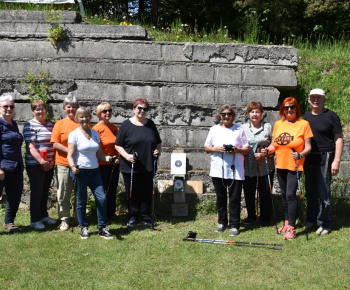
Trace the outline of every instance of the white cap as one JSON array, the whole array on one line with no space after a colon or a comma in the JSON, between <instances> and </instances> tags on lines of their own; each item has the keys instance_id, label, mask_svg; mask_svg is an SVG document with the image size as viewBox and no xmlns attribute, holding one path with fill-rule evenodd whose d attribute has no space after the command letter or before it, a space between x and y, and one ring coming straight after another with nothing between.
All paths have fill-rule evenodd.
<instances>
[{"instance_id":1,"label":"white cap","mask_svg":"<svg viewBox=\"0 0 350 290\"><path fill-rule=\"evenodd\" d=\"M309 96L314 95L318 95L325 96L325 91L321 89L316 88L316 89L311 90L310 94L309 95Z\"/></svg>"}]
</instances>

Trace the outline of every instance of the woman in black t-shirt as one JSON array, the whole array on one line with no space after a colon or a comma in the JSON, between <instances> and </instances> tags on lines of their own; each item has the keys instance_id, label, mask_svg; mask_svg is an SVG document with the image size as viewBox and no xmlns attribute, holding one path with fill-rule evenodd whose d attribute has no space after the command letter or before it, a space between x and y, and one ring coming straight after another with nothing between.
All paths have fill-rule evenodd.
<instances>
[{"instance_id":1,"label":"woman in black t-shirt","mask_svg":"<svg viewBox=\"0 0 350 290\"><path fill-rule=\"evenodd\" d=\"M142 223L151 226L155 226L150 214L152 196L153 182L154 158L160 154L161 148L161 141L160 136L154 122L146 117L149 106L149 104L145 98L139 98L134 101L133 106L134 116L124 121L119 129L116 142L116 147L120 155L120 171L123 175L126 192L126 197L130 218L128 224L129 227L134 227L140 215ZM133 170L132 185L132 191L130 191L131 183L131 173Z\"/></svg>"}]
</instances>

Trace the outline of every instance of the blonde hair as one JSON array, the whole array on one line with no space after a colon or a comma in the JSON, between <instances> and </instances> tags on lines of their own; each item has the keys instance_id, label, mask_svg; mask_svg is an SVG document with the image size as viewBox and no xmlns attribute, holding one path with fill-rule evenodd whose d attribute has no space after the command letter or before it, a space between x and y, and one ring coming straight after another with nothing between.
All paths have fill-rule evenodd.
<instances>
[{"instance_id":1,"label":"blonde hair","mask_svg":"<svg viewBox=\"0 0 350 290\"><path fill-rule=\"evenodd\" d=\"M80 107L76 110L75 119L74 117L75 122L79 122L78 117L79 119L79 116L85 113L88 113L89 117L92 118L92 115L89 109L85 107Z\"/></svg>"},{"instance_id":2,"label":"blonde hair","mask_svg":"<svg viewBox=\"0 0 350 290\"><path fill-rule=\"evenodd\" d=\"M112 109L111 105L107 102L103 102L99 104L96 109L96 114L98 117L99 118L100 118L101 112L106 109Z\"/></svg>"}]
</instances>

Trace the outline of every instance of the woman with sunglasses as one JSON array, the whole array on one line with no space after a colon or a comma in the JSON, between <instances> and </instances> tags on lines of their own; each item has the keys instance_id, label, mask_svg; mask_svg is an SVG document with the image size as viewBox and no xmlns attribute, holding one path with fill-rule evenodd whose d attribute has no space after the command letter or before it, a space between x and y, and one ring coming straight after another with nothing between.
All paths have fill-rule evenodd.
<instances>
[{"instance_id":1,"label":"woman with sunglasses","mask_svg":"<svg viewBox=\"0 0 350 290\"><path fill-rule=\"evenodd\" d=\"M5 186L7 198L6 201L6 209L5 213L4 226L11 234L19 231L19 228L14 223L15 219L21 199L21 196L23 188L23 172L24 168L22 159L21 148L23 141L23 137L20 133L17 125L13 118L15 114L15 104L13 98L9 95L0 97L0 139L1 143L0 148L0 197Z\"/></svg>"},{"instance_id":2,"label":"woman with sunglasses","mask_svg":"<svg viewBox=\"0 0 350 290\"><path fill-rule=\"evenodd\" d=\"M117 157L117 151L115 147L115 143L118 130L117 126L116 126L110 122L112 115L112 108L110 104L106 102L103 102L97 106L96 110L96 114L99 118L99 122L92 128L97 131L100 137L101 146L102 150L105 155L113 156ZM107 219L111 221L115 221L116 201L117 189L119 178L119 162L117 159L115 163L105 162L99 160L99 168L101 175L106 196L107 206Z\"/></svg>"},{"instance_id":3,"label":"woman with sunglasses","mask_svg":"<svg viewBox=\"0 0 350 290\"><path fill-rule=\"evenodd\" d=\"M128 224L129 227L134 227L140 217L143 224L150 226L154 226L154 222L150 215L151 207L153 183L154 160L160 155L162 142L158 131L153 121L146 117L149 107L148 101L144 98L137 98L133 104L133 110L134 116L124 121L120 126L116 142L117 149L120 155L120 170L123 175L126 192L126 199L130 217Z\"/></svg>"},{"instance_id":4,"label":"woman with sunglasses","mask_svg":"<svg viewBox=\"0 0 350 290\"><path fill-rule=\"evenodd\" d=\"M244 177L244 156L249 152L249 145L245 133L241 127L233 123L236 115L233 106L229 105L224 105L218 109L216 116L216 120L219 124L213 126L210 130L204 145L205 151L211 155L210 171L217 198L218 220L218 225L215 229L216 232L223 232L229 226L230 229L229 236L235 236L239 235L240 222L241 194ZM229 194L229 220L227 216L227 191Z\"/></svg>"},{"instance_id":5,"label":"woman with sunglasses","mask_svg":"<svg viewBox=\"0 0 350 290\"><path fill-rule=\"evenodd\" d=\"M303 165L305 160L305 156L309 154L311 150L311 139L313 136L310 126L308 122L300 118L301 114L300 107L296 99L292 97L288 97L283 101L278 114L283 118L275 123L272 135L273 139L268 148L262 149L262 153L268 156L274 153L276 158L275 166L277 170L277 176L281 191L282 197L282 202L285 218L284 224L278 230L278 234L285 233L284 239L291 240L296 237L295 225L297 216L297 199L296 192L298 185L296 166L297 165L299 175L303 170Z\"/></svg>"},{"instance_id":6,"label":"woman with sunglasses","mask_svg":"<svg viewBox=\"0 0 350 290\"><path fill-rule=\"evenodd\" d=\"M244 195L248 216L245 222L246 226L253 223L257 220L257 214L255 208L255 194L258 184L258 192L260 204L260 226L263 227L267 226L270 220L272 207L269 183L269 176L270 178L270 182L273 183L274 171L274 161L273 156L271 156L265 160L265 156L260 152L261 148L267 147L271 141L272 125L269 123L262 121L263 111L262 103L253 101L247 105L247 111L249 119L242 127L247 137L250 147L245 162L245 179L243 183Z\"/></svg>"}]
</instances>

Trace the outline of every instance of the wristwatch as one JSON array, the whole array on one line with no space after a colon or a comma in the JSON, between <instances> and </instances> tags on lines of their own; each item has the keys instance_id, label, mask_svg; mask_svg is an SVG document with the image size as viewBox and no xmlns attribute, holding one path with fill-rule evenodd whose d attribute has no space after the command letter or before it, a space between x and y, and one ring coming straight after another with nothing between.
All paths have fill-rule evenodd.
<instances>
[{"instance_id":1,"label":"wristwatch","mask_svg":"<svg viewBox=\"0 0 350 290\"><path fill-rule=\"evenodd\" d=\"M305 156L304 154L300 154L299 152L299 159L306 157Z\"/></svg>"}]
</instances>

